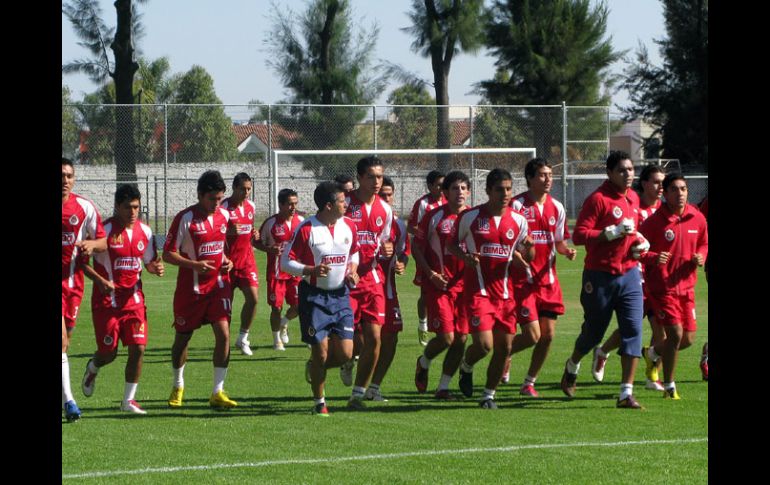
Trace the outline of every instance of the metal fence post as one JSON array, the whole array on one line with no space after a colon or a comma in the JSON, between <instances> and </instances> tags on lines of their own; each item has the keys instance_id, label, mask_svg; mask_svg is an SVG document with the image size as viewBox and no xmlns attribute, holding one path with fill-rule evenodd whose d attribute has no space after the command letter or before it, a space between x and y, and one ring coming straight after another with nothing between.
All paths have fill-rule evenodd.
<instances>
[{"instance_id":1,"label":"metal fence post","mask_svg":"<svg viewBox=\"0 0 770 485\"><path fill-rule=\"evenodd\" d=\"M470 138L470 147L473 148L475 147L474 142L474 136L473 113L473 106L469 106ZM470 163L470 172L471 176L475 178L475 159L473 154L471 154ZM471 192L471 204L475 206L475 190Z\"/></svg>"},{"instance_id":2,"label":"metal fence post","mask_svg":"<svg viewBox=\"0 0 770 485\"><path fill-rule=\"evenodd\" d=\"M168 140L168 104L163 104L164 112L164 165L163 170L164 186L163 190L164 194L164 235L168 230L168 220L169 216L168 211L168 153L169 149Z\"/></svg>"},{"instance_id":3,"label":"metal fence post","mask_svg":"<svg viewBox=\"0 0 770 485\"><path fill-rule=\"evenodd\" d=\"M568 136L567 123L567 111L566 102L562 101L563 121L563 144L562 153L563 157L562 170L562 201L565 205L567 202L567 176L568 166L567 143ZM570 203L569 211L573 211L573 205Z\"/></svg>"},{"instance_id":4,"label":"metal fence post","mask_svg":"<svg viewBox=\"0 0 770 485\"><path fill-rule=\"evenodd\" d=\"M273 157L272 148L272 106L270 103L268 106L268 144L266 158L265 160L268 166L268 177L272 177L274 169L271 162ZM271 182L268 182L268 192L270 195L268 204L269 206L269 214L273 214L277 212L277 206L273 208L273 188Z\"/></svg>"},{"instance_id":5,"label":"metal fence post","mask_svg":"<svg viewBox=\"0 0 770 485\"><path fill-rule=\"evenodd\" d=\"M374 149L377 150L378 145L377 136L376 115L376 105L372 105L372 117L373 135L373 139Z\"/></svg>"}]
</instances>

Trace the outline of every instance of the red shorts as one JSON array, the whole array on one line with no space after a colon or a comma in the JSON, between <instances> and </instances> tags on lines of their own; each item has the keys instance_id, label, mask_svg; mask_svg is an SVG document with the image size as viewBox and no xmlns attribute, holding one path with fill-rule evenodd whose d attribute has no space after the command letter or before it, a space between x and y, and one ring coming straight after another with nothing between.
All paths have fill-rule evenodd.
<instances>
[{"instance_id":1,"label":"red shorts","mask_svg":"<svg viewBox=\"0 0 770 485\"><path fill-rule=\"evenodd\" d=\"M384 290L384 284L373 284L361 285L359 280L359 284L355 288L350 290L350 303L356 328L360 330L360 323L363 321L381 325L385 325L386 304Z\"/></svg>"},{"instance_id":2,"label":"red shorts","mask_svg":"<svg viewBox=\"0 0 770 485\"><path fill-rule=\"evenodd\" d=\"M668 294L660 295L649 295L648 299L654 312L657 324L665 326L681 325L684 331L691 332L695 332L697 328L694 298L694 292L690 291L685 295L672 295Z\"/></svg>"},{"instance_id":3,"label":"red shorts","mask_svg":"<svg viewBox=\"0 0 770 485\"><path fill-rule=\"evenodd\" d=\"M298 289L300 278L283 279L271 278L267 280L268 286L267 297L269 306L280 309L283 307L284 299L290 306L295 307L298 305Z\"/></svg>"},{"instance_id":4,"label":"red shorts","mask_svg":"<svg viewBox=\"0 0 770 485\"><path fill-rule=\"evenodd\" d=\"M121 308L107 307L101 304L92 304L93 322L98 351L105 353L111 352L118 348L118 337L124 345L147 345L148 328L146 318L146 309L142 292L136 292L139 297L139 304L134 299L127 305Z\"/></svg>"},{"instance_id":5,"label":"red shorts","mask_svg":"<svg viewBox=\"0 0 770 485\"><path fill-rule=\"evenodd\" d=\"M399 301L396 294L393 299L386 299L386 307L385 324L382 326L381 333L397 333L403 331L403 323Z\"/></svg>"},{"instance_id":6,"label":"red shorts","mask_svg":"<svg viewBox=\"0 0 770 485\"><path fill-rule=\"evenodd\" d=\"M255 263L252 263L242 268L233 268L229 274L230 280L233 288L240 288L246 286L259 288L258 277L258 271Z\"/></svg>"},{"instance_id":7,"label":"red shorts","mask_svg":"<svg viewBox=\"0 0 770 485\"><path fill-rule=\"evenodd\" d=\"M212 291L204 295L175 292L173 304L174 312L174 321L173 325L177 332L188 333L198 329L205 324L225 320L229 323L232 309L232 290L228 283L224 288L215 287Z\"/></svg>"},{"instance_id":8,"label":"red shorts","mask_svg":"<svg viewBox=\"0 0 770 485\"><path fill-rule=\"evenodd\" d=\"M437 334L455 333L456 334L467 335L469 332L469 322L466 302L461 292L456 292L452 291L446 292L425 288L425 302L427 313L429 330Z\"/></svg>"},{"instance_id":9,"label":"red shorts","mask_svg":"<svg viewBox=\"0 0 770 485\"><path fill-rule=\"evenodd\" d=\"M527 323L539 320L539 313L544 311L554 313L558 315L563 315L565 310L562 293L558 280L556 280L554 284L550 285L538 286L527 283L522 284L514 287L514 299L516 303L516 319L518 322Z\"/></svg>"},{"instance_id":10,"label":"red shorts","mask_svg":"<svg viewBox=\"0 0 770 485\"><path fill-rule=\"evenodd\" d=\"M466 296L466 303L469 307L470 321L470 332L475 333L492 330L501 330L511 334L516 334L516 307L514 299L510 298L506 300L498 299L475 294L471 296Z\"/></svg>"},{"instance_id":11,"label":"red shorts","mask_svg":"<svg viewBox=\"0 0 770 485\"><path fill-rule=\"evenodd\" d=\"M76 320L80 304L82 300L83 293L83 289L68 288L66 280L63 280L62 289L62 315L64 319L65 325L68 329L74 328L76 324Z\"/></svg>"}]
</instances>

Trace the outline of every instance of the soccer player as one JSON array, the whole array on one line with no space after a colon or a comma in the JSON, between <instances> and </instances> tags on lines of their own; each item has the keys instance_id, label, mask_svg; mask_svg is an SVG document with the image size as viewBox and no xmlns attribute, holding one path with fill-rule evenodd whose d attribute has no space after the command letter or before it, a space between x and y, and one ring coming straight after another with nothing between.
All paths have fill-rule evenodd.
<instances>
[{"instance_id":1,"label":"soccer player","mask_svg":"<svg viewBox=\"0 0 770 485\"><path fill-rule=\"evenodd\" d=\"M663 192L663 182L665 174L662 168L657 165L649 164L642 169L636 189L640 199L639 220L640 225L661 206L661 196ZM592 377L598 382L602 382L604 377L605 365L611 351L619 348L621 340L619 330L615 329L611 335L602 346L594 349L592 364ZM655 318L647 298L647 287L643 285L644 314L648 317L652 331L651 346L663 341L664 337L663 328L655 322ZM649 361L645 371L646 377L645 389L662 391L663 387L659 380L658 367L652 365ZM643 355L647 349L643 346Z\"/></svg>"},{"instance_id":2,"label":"soccer player","mask_svg":"<svg viewBox=\"0 0 770 485\"><path fill-rule=\"evenodd\" d=\"M298 194L292 189L284 188L278 192L278 200L279 212L266 219L261 226L258 233L258 238L254 238L253 243L254 247L267 253L267 265L266 278L268 287L267 298L271 309L270 318L270 323L273 334L273 348L280 351L285 350L284 345L289 343L289 339L287 326L289 321L297 317L298 313L298 286L300 278L281 270L280 265L281 255L292 236L293 232L304 219L297 211L298 203ZM289 307L284 316L281 316L284 300L288 303Z\"/></svg>"},{"instance_id":3,"label":"soccer player","mask_svg":"<svg viewBox=\"0 0 770 485\"><path fill-rule=\"evenodd\" d=\"M425 215L430 211L440 206L446 202L445 197L442 192L442 185L444 177L443 173L434 169L426 177L426 184L428 189L428 193L419 198L414 204L410 214L407 226L407 231L414 237L417 231L420 222ZM429 338L427 323L426 305L424 300L421 269L417 267L413 283L420 288L420 295L417 302L418 320L418 340L422 346L427 346Z\"/></svg>"},{"instance_id":4,"label":"soccer player","mask_svg":"<svg viewBox=\"0 0 770 485\"><path fill-rule=\"evenodd\" d=\"M394 358L398 341L398 334L403 328L402 314L400 308L396 286L396 275L403 275L411 252L405 224L398 216L394 209L391 230L391 239L394 250L393 255L389 258L380 255L378 262L385 277L386 315L384 324L381 331L381 345L380 354L370 384L367 389L364 398L368 400L379 401L388 401L382 396L380 386ZM379 194L380 198L392 207L394 196L394 183L389 177L385 176Z\"/></svg>"},{"instance_id":5,"label":"soccer player","mask_svg":"<svg viewBox=\"0 0 770 485\"><path fill-rule=\"evenodd\" d=\"M62 316L62 402L66 419L70 422L80 419L81 411L77 405L71 390L70 371L67 353L70 338L75 326L78 311L84 289L83 258L87 259L91 254L105 251L107 246L106 237L99 214L92 202L72 192L75 181L75 170L71 160L62 156L62 296L61 300Z\"/></svg>"},{"instance_id":6,"label":"soccer player","mask_svg":"<svg viewBox=\"0 0 770 485\"><path fill-rule=\"evenodd\" d=\"M570 238L566 223L566 215L563 205L550 195L553 177L550 163L541 157L529 160L523 172L529 190L512 198L511 207L524 216L535 245L535 257L524 270L512 265L512 274L517 312L516 318L523 330L514 337L511 353L514 354L534 345L528 371L520 390L521 395L538 397L535 382L549 352L555 333L555 326L558 316L565 314L562 293L556 270L556 253L560 254L573 261L576 256L576 250L567 246L566 240ZM510 362L510 357L506 364L506 371ZM507 380L504 373L503 382Z\"/></svg>"},{"instance_id":7,"label":"soccer player","mask_svg":"<svg viewBox=\"0 0 770 485\"><path fill-rule=\"evenodd\" d=\"M344 216L347 202L342 187L334 182L321 182L314 191L314 200L318 208L317 213L300 223L286 249L281 253L280 264L281 270L303 278L299 285L299 317L303 343L311 344L311 358L306 365L306 372L309 376L314 399L313 414L323 417L329 416L324 395L326 370L343 364L351 359L353 348L353 313L350 302L348 285L355 287L359 280L357 272L359 252L357 229L354 223Z\"/></svg>"},{"instance_id":8,"label":"soccer player","mask_svg":"<svg viewBox=\"0 0 770 485\"><path fill-rule=\"evenodd\" d=\"M708 381L708 342L705 342L703 347L699 365L702 375L702 380ZM699 209L706 219L708 225L708 194L699 205ZM704 265L704 273L708 283L708 277L709 261L707 256Z\"/></svg>"},{"instance_id":9,"label":"soccer player","mask_svg":"<svg viewBox=\"0 0 770 485\"><path fill-rule=\"evenodd\" d=\"M222 202L222 208L229 212L229 220L227 230L226 256L233 264L233 268L229 275L232 289L239 288L244 296L244 303L241 312L241 326L235 345L243 354L249 356L253 355L248 338L250 328L255 317L258 293L258 272L251 244L255 211L255 205L250 199L253 183L248 173L241 172L235 175L232 184L233 194Z\"/></svg>"},{"instance_id":10,"label":"soccer player","mask_svg":"<svg viewBox=\"0 0 770 485\"><path fill-rule=\"evenodd\" d=\"M163 261L179 267L173 303L175 338L172 348L173 386L168 402L170 407L177 408L182 406L184 390L184 369L187 358L187 351L193 332L205 324L211 324L215 339L213 355L214 383L209 403L212 408L225 409L237 406L237 402L230 399L224 390L224 383L229 362L229 329L232 293L228 273L234 266L225 254L226 235L230 212L221 207L226 187L219 171L210 170L203 173L197 183L198 203L179 212L173 220L164 246Z\"/></svg>"},{"instance_id":11,"label":"soccer player","mask_svg":"<svg viewBox=\"0 0 770 485\"><path fill-rule=\"evenodd\" d=\"M442 400L455 400L449 389L449 383L460 365L469 329L467 309L463 295L463 261L447 250L458 218L468 208L465 203L469 194L469 178L464 172L452 171L443 179L442 190L447 202L427 213L420 223L414 238L413 253L416 264L425 276L423 282L426 307L430 330L436 334L428 343L416 364L415 385L419 393L426 393L430 363L442 352L447 349L442 368L442 375L434 398ZM465 243L460 242L461 249L466 250Z\"/></svg>"},{"instance_id":12,"label":"soccer player","mask_svg":"<svg viewBox=\"0 0 770 485\"><path fill-rule=\"evenodd\" d=\"M360 249L359 264L357 268L359 279L357 284L350 292L351 306L353 311L356 328L354 339L354 355L360 356L354 384L348 407L352 409L364 409L363 397L377 363L381 345L381 329L385 322L386 305L384 287L384 275L376 260L379 254L389 258L393 253L393 245L391 241L392 208L378 196L383 180L383 164L377 157L371 156L360 159L357 164L357 175L359 187L346 195L347 208L345 214L356 225ZM353 359L341 367L340 374L345 385L351 385Z\"/></svg>"},{"instance_id":13,"label":"soccer player","mask_svg":"<svg viewBox=\"0 0 770 485\"><path fill-rule=\"evenodd\" d=\"M527 220L509 206L512 195L512 178L509 172L496 167L486 177L487 202L463 212L459 219L448 250L464 262L464 294L471 318L470 332L473 336L473 342L467 349L460 365L459 388L466 397L471 397L473 393L472 371L474 365L495 348L487 370L486 386L479 404L484 409L497 409L494 399L496 388L501 379L506 359L510 353L513 338L516 333L515 305L512 284L508 273L514 251L522 252L524 261L530 261L534 256L533 240L528 236ZM465 250L460 247L460 243L465 243Z\"/></svg>"},{"instance_id":14,"label":"soccer player","mask_svg":"<svg viewBox=\"0 0 770 485\"><path fill-rule=\"evenodd\" d=\"M647 357L654 362L661 358L663 362L664 386L663 397L676 400L680 399L674 379L679 350L689 347L694 341L697 326L695 309L694 290L697 279L697 267L703 266L708 252L708 239L706 219L698 208L687 203L688 191L684 176L677 173L667 174L663 182L665 202L658 211L641 224L639 231L649 242L649 251L640 256L644 264L646 284L649 292L649 299L658 323L665 329L665 340L647 349Z\"/></svg>"},{"instance_id":15,"label":"soccer player","mask_svg":"<svg viewBox=\"0 0 770 485\"><path fill-rule=\"evenodd\" d=\"M96 378L100 368L114 361L118 351L118 339L128 350L128 357L125 369L124 397L119 408L123 411L142 415L146 413L136 401L135 396L142 368L143 357L147 341L148 327L144 294L142 290L141 274L143 263L151 275L164 276L164 265L158 258L151 228L139 220L141 197L139 190L133 185L122 185L116 190L114 215L103 223L108 240L108 250L94 255L93 267L85 265L84 272L94 283L91 302L97 350L87 364L81 385L84 396L89 397L94 393Z\"/></svg>"},{"instance_id":16,"label":"soccer player","mask_svg":"<svg viewBox=\"0 0 770 485\"><path fill-rule=\"evenodd\" d=\"M639 197L631 188L634 175L633 163L626 152L615 151L610 153L606 161L607 180L585 200L575 225L572 240L577 245L586 245L585 264L582 279L581 301L584 311L584 320L571 357L567 359L561 382L561 388L568 397L574 397L580 360L601 342L614 312L616 313L621 339L620 349L622 372L620 391L616 406L620 408L641 409L640 405L633 396L633 380L642 345L642 328L643 308L640 270L637 261L632 255L632 248L642 251L643 247L637 236Z\"/></svg>"},{"instance_id":17,"label":"soccer player","mask_svg":"<svg viewBox=\"0 0 770 485\"><path fill-rule=\"evenodd\" d=\"M334 180L337 183L341 185L345 193L346 194L354 190L354 181L352 177L348 175L340 174L335 177Z\"/></svg>"}]
</instances>

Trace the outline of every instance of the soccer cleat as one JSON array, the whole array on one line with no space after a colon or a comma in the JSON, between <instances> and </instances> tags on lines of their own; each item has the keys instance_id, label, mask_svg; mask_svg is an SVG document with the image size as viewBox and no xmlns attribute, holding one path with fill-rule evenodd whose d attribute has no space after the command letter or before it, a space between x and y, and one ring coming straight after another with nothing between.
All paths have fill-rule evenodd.
<instances>
[{"instance_id":1,"label":"soccer cleat","mask_svg":"<svg viewBox=\"0 0 770 485\"><path fill-rule=\"evenodd\" d=\"M65 416L68 422L72 422L80 419L82 413L74 400L69 400L64 405Z\"/></svg>"},{"instance_id":2,"label":"soccer cleat","mask_svg":"<svg viewBox=\"0 0 770 485\"><path fill-rule=\"evenodd\" d=\"M468 373L464 372L461 367L459 370L459 387L463 395L468 398L472 397L473 393L473 376L472 372Z\"/></svg>"},{"instance_id":3,"label":"soccer cleat","mask_svg":"<svg viewBox=\"0 0 770 485\"><path fill-rule=\"evenodd\" d=\"M239 335L239 336L236 340L235 345L241 352L244 355L250 356L254 354L250 348L250 342L245 338Z\"/></svg>"},{"instance_id":4,"label":"soccer cleat","mask_svg":"<svg viewBox=\"0 0 770 485\"><path fill-rule=\"evenodd\" d=\"M663 391L663 395L664 399L678 400L682 400L678 393L676 389L677 388L674 388L670 390L665 390Z\"/></svg>"},{"instance_id":5,"label":"soccer cleat","mask_svg":"<svg viewBox=\"0 0 770 485\"><path fill-rule=\"evenodd\" d=\"M703 381L708 381L708 355L702 355L701 357L699 366L701 371Z\"/></svg>"},{"instance_id":6,"label":"soccer cleat","mask_svg":"<svg viewBox=\"0 0 770 485\"><path fill-rule=\"evenodd\" d=\"M89 366L93 359L90 359L87 364L86 367L81 384L81 388L83 393L86 397L92 396L95 388L95 382L97 374L89 371Z\"/></svg>"},{"instance_id":7,"label":"soccer cleat","mask_svg":"<svg viewBox=\"0 0 770 485\"><path fill-rule=\"evenodd\" d=\"M329 417L329 414L328 409L325 403L321 403L314 405L314 406L312 410L312 414L321 417Z\"/></svg>"},{"instance_id":8,"label":"soccer cleat","mask_svg":"<svg viewBox=\"0 0 770 485\"><path fill-rule=\"evenodd\" d=\"M353 380L353 376L352 372L355 365L354 359L352 359L340 366L340 377L344 385L348 387L352 386Z\"/></svg>"},{"instance_id":9,"label":"soccer cleat","mask_svg":"<svg viewBox=\"0 0 770 485\"><path fill-rule=\"evenodd\" d=\"M286 350L282 341L279 340L273 344L273 350L278 351L284 351Z\"/></svg>"},{"instance_id":10,"label":"soccer cleat","mask_svg":"<svg viewBox=\"0 0 770 485\"><path fill-rule=\"evenodd\" d=\"M126 400L122 401L120 407L121 411L130 412L136 414L142 415L146 415L148 413L142 409L136 401L132 399L127 401Z\"/></svg>"},{"instance_id":11,"label":"soccer cleat","mask_svg":"<svg viewBox=\"0 0 770 485\"><path fill-rule=\"evenodd\" d=\"M600 347L598 346L593 349L592 372L592 376L596 382L603 382L605 366L607 359L606 357L601 357L599 354Z\"/></svg>"},{"instance_id":12,"label":"soccer cleat","mask_svg":"<svg viewBox=\"0 0 770 485\"><path fill-rule=\"evenodd\" d=\"M388 399L384 398L381 393L379 389L368 388L365 393L364 400L383 402L388 402Z\"/></svg>"},{"instance_id":13,"label":"soccer cleat","mask_svg":"<svg viewBox=\"0 0 770 485\"><path fill-rule=\"evenodd\" d=\"M311 376L311 367L312 363L311 359L308 359L305 365L305 378L307 382L307 383L311 384L312 383Z\"/></svg>"},{"instance_id":14,"label":"soccer cleat","mask_svg":"<svg viewBox=\"0 0 770 485\"><path fill-rule=\"evenodd\" d=\"M182 406L184 390L183 386L179 388L175 387L172 390L172 391L168 400L168 405L173 408L177 408Z\"/></svg>"},{"instance_id":15,"label":"soccer cleat","mask_svg":"<svg viewBox=\"0 0 770 485\"><path fill-rule=\"evenodd\" d=\"M435 394L434 395L435 399L445 401L456 401L459 399L454 395L447 389L443 389L441 390L437 390Z\"/></svg>"},{"instance_id":16,"label":"soccer cleat","mask_svg":"<svg viewBox=\"0 0 770 485\"><path fill-rule=\"evenodd\" d=\"M414 382L417 389L420 394L425 393L428 385L428 380L429 370L423 368L420 364L420 357L418 357L416 365L415 375Z\"/></svg>"},{"instance_id":17,"label":"soccer cleat","mask_svg":"<svg viewBox=\"0 0 770 485\"><path fill-rule=\"evenodd\" d=\"M663 386L661 381L654 381L646 380L645 389L657 391L662 391L664 390L664 386Z\"/></svg>"},{"instance_id":18,"label":"soccer cleat","mask_svg":"<svg viewBox=\"0 0 770 485\"><path fill-rule=\"evenodd\" d=\"M230 399L223 389L210 397L209 403L210 407L222 409L237 407L238 403Z\"/></svg>"},{"instance_id":19,"label":"soccer cleat","mask_svg":"<svg viewBox=\"0 0 770 485\"><path fill-rule=\"evenodd\" d=\"M645 372L646 378L651 381L659 381L658 369L657 368L656 363L649 358L648 353L649 347L643 347L642 352L646 365Z\"/></svg>"},{"instance_id":20,"label":"soccer cleat","mask_svg":"<svg viewBox=\"0 0 770 485\"><path fill-rule=\"evenodd\" d=\"M497 409L498 407L495 402L494 399L485 399L479 402L479 406L484 409Z\"/></svg>"},{"instance_id":21,"label":"soccer cleat","mask_svg":"<svg viewBox=\"0 0 770 485\"><path fill-rule=\"evenodd\" d=\"M289 344L289 339L287 326L282 326L280 329L280 338L283 344L285 345Z\"/></svg>"},{"instance_id":22,"label":"soccer cleat","mask_svg":"<svg viewBox=\"0 0 770 485\"><path fill-rule=\"evenodd\" d=\"M347 408L353 410L362 410L366 409L366 405L364 403L362 398L360 397L351 396L347 404Z\"/></svg>"},{"instance_id":23,"label":"soccer cleat","mask_svg":"<svg viewBox=\"0 0 770 485\"><path fill-rule=\"evenodd\" d=\"M565 362L565 367L560 384L561 388L565 395L571 398L575 396L576 390L576 385L577 375L569 372Z\"/></svg>"},{"instance_id":24,"label":"soccer cleat","mask_svg":"<svg viewBox=\"0 0 770 485\"><path fill-rule=\"evenodd\" d=\"M429 341L430 334L427 330L423 330L419 328L418 329L418 340L421 346L426 347Z\"/></svg>"},{"instance_id":25,"label":"soccer cleat","mask_svg":"<svg viewBox=\"0 0 770 485\"><path fill-rule=\"evenodd\" d=\"M622 400L618 399L616 406L618 408L642 409L642 407L635 399L633 395L629 395L629 396Z\"/></svg>"},{"instance_id":26,"label":"soccer cleat","mask_svg":"<svg viewBox=\"0 0 770 485\"><path fill-rule=\"evenodd\" d=\"M540 396L539 395L532 384L524 384L520 389L519 394L524 396L528 396L536 398Z\"/></svg>"},{"instance_id":27,"label":"soccer cleat","mask_svg":"<svg viewBox=\"0 0 770 485\"><path fill-rule=\"evenodd\" d=\"M511 357L506 358L506 359L502 377L500 383L505 384L509 383L510 379L510 375Z\"/></svg>"}]
</instances>

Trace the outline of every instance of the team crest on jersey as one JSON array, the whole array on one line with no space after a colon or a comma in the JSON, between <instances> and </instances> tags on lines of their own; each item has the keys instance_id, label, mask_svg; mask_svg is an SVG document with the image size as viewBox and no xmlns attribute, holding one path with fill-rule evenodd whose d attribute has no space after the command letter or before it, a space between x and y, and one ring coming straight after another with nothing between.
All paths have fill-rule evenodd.
<instances>
[{"instance_id":1,"label":"team crest on jersey","mask_svg":"<svg viewBox=\"0 0 770 485\"><path fill-rule=\"evenodd\" d=\"M556 223L555 217L553 216L551 216L548 221L549 225L555 225Z\"/></svg>"},{"instance_id":2,"label":"team crest on jersey","mask_svg":"<svg viewBox=\"0 0 770 485\"><path fill-rule=\"evenodd\" d=\"M249 220L253 220L253 213L248 211L247 216Z\"/></svg>"},{"instance_id":3,"label":"team crest on jersey","mask_svg":"<svg viewBox=\"0 0 770 485\"><path fill-rule=\"evenodd\" d=\"M375 222L378 227L381 227L383 223L382 218L378 216Z\"/></svg>"},{"instance_id":4,"label":"team crest on jersey","mask_svg":"<svg viewBox=\"0 0 770 485\"><path fill-rule=\"evenodd\" d=\"M664 236L667 241L672 242L675 238L675 233L670 229L669 229L665 231Z\"/></svg>"},{"instance_id":5,"label":"team crest on jersey","mask_svg":"<svg viewBox=\"0 0 770 485\"><path fill-rule=\"evenodd\" d=\"M506 233L506 237L509 239L513 239L514 237L514 233L513 229L509 229Z\"/></svg>"},{"instance_id":6,"label":"team crest on jersey","mask_svg":"<svg viewBox=\"0 0 770 485\"><path fill-rule=\"evenodd\" d=\"M309 326L307 332L310 337L311 337L315 336L316 332L315 328L311 326Z\"/></svg>"},{"instance_id":7,"label":"team crest on jersey","mask_svg":"<svg viewBox=\"0 0 770 485\"><path fill-rule=\"evenodd\" d=\"M593 286L591 282L589 281L587 281L584 286L584 289L587 294L592 294L593 292Z\"/></svg>"},{"instance_id":8,"label":"team crest on jersey","mask_svg":"<svg viewBox=\"0 0 770 485\"><path fill-rule=\"evenodd\" d=\"M79 222L79 218L76 216L78 215L73 214L69 219L69 223L72 225L77 225Z\"/></svg>"},{"instance_id":9,"label":"team crest on jersey","mask_svg":"<svg viewBox=\"0 0 770 485\"><path fill-rule=\"evenodd\" d=\"M105 335L103 342L104 344L109 346L113 344L114 341L112 336L110 335Z\"/></svg>"},{"instance_id":10,"label":"team crest on jersey","mask_svg":"<svg viewBox=\"0 0 770 485\"><path fill-rule=\"evenodd\" d=\"M224 224L223 223L220 227L220 232L223 234L227 233L226 232L226 225Z\"/></svg>"},{"instance_id":11,"label":"team crest on jersey","mask_svg":"<svg viewBox=\"0 0 770 485\"><path fill-rule=\"evenodd\" d=\"M145 249L145 245L144 245L143 241L139 241L138 245L137 243L137 248L139 251L143 251Z\"/></svg>"},{"instance_id":12,"label":"team crest on jersey","mask_svg":"<svg viewBox=\"0 0 770 485\"><path fill-rule=\"evenodd\" d=\"M522 317L526 318L529 317L530 313L530 310L527 308L526 307L522 307L520 312Z\"/></svg>"},{"instance_id":13,"label":"team crest on jersey","mask_svg":"<svg viewBox=\"0 0 770 485\"><path fill-rule=\"evenodd\" d=\"M438 318L434 318L432 322L432 326L437 329L440 328L441 324L440 320Z\"/></svg>"},{"instance_id":14,"label":"team crest on jersey","mask_svg":"<svg viewBox=\"0 0 770 485\"><path fill-rule=\"evenodd\" d=\"M275 301L276 299L276 298L275 294L270 294L268 298L271 301Z\"/></svg>"},{"instance_id":15,"label":"team crest on jersey","mask_svg":"<svg viewBox=\"0 0 770 485\"><path fill-rule=\"evenodd\" d=\"M184 326L186 322L184 318L180 316L176 316L175 319L174 323L177 325L182 326Z\"/></svg>"},{"instance_id":16,"label":"team crest on jersey","mask_svg":"<svg viewBox=\"0 0 770 485\"><path fill-rule=\"evenodd\" d=\"M478 327L480 324L480 317L478 316L473 316L471 320L471 324L475 327Z\"/></svg>"},{"instance_id":17,"label":"team crest on jersey","mask_svg":"<svg viewBox=\"0 0 770 485\"><path fill-rule=\"evenodd\" d=\"M613 216L618 219L622 217L623 216L623 212L621 208L617 206L616 205L613 209Z\"/></svg>"},{"instance_id":18,"label":"team crest on jersey","mask_svg":"<svg viewBox=\"0 0 770 485\"><path fill-rule=\"evenodd\" d=\"M448 234L452 231L454 223L454 220L450 219L449 219L442 221L442 222L440 226L440 232L444 234Z\"/></svg>"},{"instance_id":19,"label":"team crest on jersey","mask_svg":"<svg viewBox=\"0 0 770 485\"><path fill-rule=\"evenodd\" d=\"M480 233L489 233L490 229L490 225L489 220L488 218L480 218L478 219L477 220L477 231Z\"/></svg>"}]
</instances>

